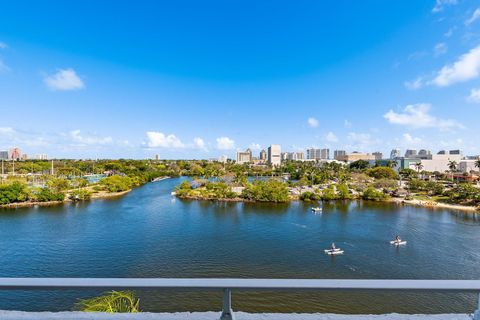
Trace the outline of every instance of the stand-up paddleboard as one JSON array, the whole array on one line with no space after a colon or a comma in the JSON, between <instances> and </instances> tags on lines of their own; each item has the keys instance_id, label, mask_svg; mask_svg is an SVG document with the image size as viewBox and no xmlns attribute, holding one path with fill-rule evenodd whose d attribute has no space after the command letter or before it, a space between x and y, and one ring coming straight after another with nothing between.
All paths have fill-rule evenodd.
<instances>
[{"instance_id":1,"label":"stand-up paddleboard","mask_svg":"<svg viewBox=\"0 0 480 320\"><path fill-rule=\"evenodd\" d=\"M339 249L341 248L338 248L334 249L325 249L324 252L329 255L336 255L343 254L344 252L344 250Z\"/></svg>"},{"instance_id":2,"label":"stand-up paddleboard","mask_svg":"<svg viewBox=\"0 0 480 320\"><path fill-rule=\"evenodd\" d=\"M402 245L406 245L407 243L407 241L398 241L394 240L389 242L391 243L390 244L396 245L397 246Z\"/></svg>"}]
</instances>

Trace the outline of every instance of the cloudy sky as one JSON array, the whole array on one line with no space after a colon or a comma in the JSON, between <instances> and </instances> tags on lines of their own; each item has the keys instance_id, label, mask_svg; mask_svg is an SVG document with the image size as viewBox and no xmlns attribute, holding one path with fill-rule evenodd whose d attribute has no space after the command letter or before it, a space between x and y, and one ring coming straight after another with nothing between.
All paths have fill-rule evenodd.
<instances>
[{"instance_id":1,"label":"cloudy sky","mask_svg":"<svg viewBox=\"0 0 480 320\"><path fill-rule=\"evenodd\" d=\"M236 150L249 147L258 150L272 143L281 144L283 150L301 150L312 146L336 149L389 152L393 148L428 148L434 151L445 148L461 148L468 154L480 154L480 2L470 0L340 1L296 1L289 3L274 1L118 1L50 1L33 3L19 0L0 4L0 150L19 145L28 154L46 153L52 157L93 158L146 158L159 154L163 158L210 158L225 154L233 157Z\"/></svg>"}]
</instances>

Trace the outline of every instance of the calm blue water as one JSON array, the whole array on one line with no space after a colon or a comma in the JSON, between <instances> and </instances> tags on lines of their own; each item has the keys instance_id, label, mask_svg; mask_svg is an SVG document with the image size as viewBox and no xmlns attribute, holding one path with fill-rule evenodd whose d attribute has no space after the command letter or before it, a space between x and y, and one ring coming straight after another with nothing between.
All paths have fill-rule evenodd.
<instances>
[{"instance_id":1,"label":"calm blue water","mask_svg":"<svg viewBox=\"0 0 480 320\"><path fill-rule=\"evenodd\" d=\"M98 200L79 204L0 211L0 277L238 277L281 278L390 278L427 279L480 279L480 220L474 215L442 210L430 210L408 206L360 202L339 202L325 205L322 216L310 213L311 204L296 202L288 205L183 201L171 197L170 193L180 179L171 179L145 185L118 199ZM468 312L474 309L476 296L469 294L449 294L310 292L306 293L234 293L234 307L239 310L263 312L319 311L352 313L409 312ZM43 310L70 310L78 298L98 295L97 291L34 291L0 291L0 309ZM141 291L139 295L143 309L152 311L215 310L220 309L220 293ZM345 250L345 255L333 258L322 252L332 241ZM409 242L406 247L395 248L387 242L397 233Z\"/></svg>"}]
</instances>

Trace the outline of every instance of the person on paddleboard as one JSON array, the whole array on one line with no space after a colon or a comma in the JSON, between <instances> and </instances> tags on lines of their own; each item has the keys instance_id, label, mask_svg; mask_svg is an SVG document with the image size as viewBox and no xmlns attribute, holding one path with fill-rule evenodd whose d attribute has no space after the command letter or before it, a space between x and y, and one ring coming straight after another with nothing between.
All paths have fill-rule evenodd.
<instances>
[{"instance_id":1,"label":"person on paddleboard","mask_svg":"<svg viewBox=\"0 0 480 320\"><path fill-rule=\"evenodd\" d=\"M401 239L399 235L398 234L395 238L396 243L397 242L401 242Z\"/></svg>"}]
</instances>

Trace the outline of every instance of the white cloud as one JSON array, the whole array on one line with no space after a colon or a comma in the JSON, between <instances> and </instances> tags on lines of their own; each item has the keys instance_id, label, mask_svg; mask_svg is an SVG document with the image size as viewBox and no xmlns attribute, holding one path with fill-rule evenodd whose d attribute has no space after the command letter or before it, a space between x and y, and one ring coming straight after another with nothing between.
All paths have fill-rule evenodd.
<instances>
[{"instance_id":1,"label":"white cloud","mask_svg":"<svg viewBox=\"0 0 480 320\"><path fill-rule=\"evenodd\" d=\"M257 143L251 143L249 147L252 150L261 150L261 145Z\"/></svg>"},{"instance_id":2,"label":"white cloud","mask_svg":"<svg viewBox=\"0 0 480 320\"><path fill-rule=\"evenodd\" d=\"M414 145L418 145L422 143L422 139L417 137L413 137L411 134L407 133L404 134L402 136L403 139L402 139L405 144L409 146Z\"/></svg>"},{"instance_id":3,"label":"white cloud","mask_svg":"<svg viewBox=\"0 0 480 320\"><path fill-rule=\"evenodd\" d=\"M442 11L444 8L445 7L449 5L456 5L458 2L458 0L436 0L435 6L433 7L432 12L436 13Z\"/></svg>"},{"instance_id":4,"label":"white cloud","mask_svg":"<svg viewBox=\"0 0 480 320\"><path fill-rule=\"evenodd\" d=\"M465 25L469 25L471 24L480 18L480 8L477 8L473 13L471 17L467 20L465 21Z\"/></svg>"},{"instance_id":5,"label":"white cloud","mask_svg":"<svg viewBox=\"0 0 480 320\"><path fill-rule=\"evenodd\" d=\"M235 148L235 141L227 137L220 137L216 139L217 145L217 149L222 150L230 150Z\"/></svg>"},{"instance_id":6,"label":"white cloud","mask_svg":"<svg viewBox=\"0 0 480 320\"><path fill-rule=\"evenodd\" d=\"M82 135L80 130L76 130L70 131L68 137L74 142L81 145L100 145L109 144L113 142L113 139L110 137L102 137L94 135Z\"/></svg>"},{"instance_id":7,"label":"white cloud","mask_svg":"<svg viewBox=\"0 0 480 320\"><path fill-rule=\"evenodd\" d=\"M199 137L195 137L194 140L194 146L199 149L206 151L207 151L206 145L203 139Z\"/></svg>"},{"instance_id":8,"label":"white cloud","mask_svg":"<svg viewBox=\"0 0 480 320\"><path fill-rule=\"evenodd\" d=\"M0 40L0 49L4 49L8 48L8 46L5 42L1 42Z\"/></svg>"},{"instance_id":9,"label":"white cloud","mask_svg":"<svg viewBox=\"0 0 480 320\"><path fill-rule=\"evenodd\" d=\"M446 53L447 53L448 49L448 46L444 43L443 42L435 45L433 50L434 52L434 56L437 57Z\"/></svg>"},{"instance_id":10,"label":"white cloud","mask_svg":"<svg viewBox=\"0 0 480 320\"><path fill-rule=\"evenodd\" d=\"M471 90L470 95L465 99L469 102L476 103L480 103L480 88L474 89L476 88L472 89Z\"/></svg>"},{"instance_id":11,"label":"white cloud","mask_svg":"<svg viewBox=\"0 0 480 320\"><path fill-rule=\"evenodd\" d=\"M452 28L450 28L446 33L445 31L444 36L448 38L452 36L454 31L456 28L454 27Z\"/></svg>"},{"instance_id":12,"label":"white cloud","mask_svg":"<svg viewBox=\"0 0 480 320\"><path fill-rule=\"evenodd\" d=\"M150 131L146 133L147 137L147 146L151 148L183 148L186 146L181 142L182 141L178 138L173 134L165 135L164 133L160 132L152 131Z\"/></svg>"},{"instance_id":13,"label":"white cloud","mask_svg":"<svg viewBox=\"0 0 480 320\"><path fill-rule=\"evenodd\" d=\"M424 86L424 82L422 77L417 77L417 78L411 81L405 81L404 84L405 87L410 90L417 90Z\"/></svg>"},{"instance_id":14,"label":"white cloud","mask_svg":"<svg viewBox=\"0 0 480 320\"><path fill-rule=\"evenodd\" d=\"M318 127L319 123L317 119L312 117L308 118L307 122L310 127Z\"/></svg>"},{"instance_id":15,"label":"white cloud","mask_svg":"<svg viewBox=\"0 0 480 320\"><path fill-rule=\"evenodd\" d=\"M328 132L326 136L325 135L325 140L329 142L338 142L338 137L332 132Z\"/></svg>"},{"instance_id":16,"label":"white cloud","mask_svg":"<svg viewBox=\"0 0 480 320\"><path fill-rule=\"evenodd\" d=\"M431 83L437 86L442 87L448 86L455 83L467 81L478 77L480 73L480 45L470 50L468 53L466 53L459 57L453 64L444 66L437 74L437 76L433 79Z\"/></svg>"},{"instance_id":17,"label":"white cloud","mask_svg":"<svg viewBox=\"0 0 480 320\"><path fill-rule=\"evenodd\" d=\"M69 68L67 69L62 69L58 70L55 74L48 76L44 77L44 82L49 89L55 91L79 90L84 88L85 86L82 80L76 73L74 69Z\"/></svg>"},{"instance_id":18,"label":"white cloud","mask_svg":"<svg viewBox=\"0 0 480 320\"><path fill-rule=\"evenodd\" d=\"M436 128L440 130L451 130L457 128L464 128L461 124L455 120L449 119L440 119L433 116L429 113L431 106L432 105L425 103L418 104L408 105L404 108L403 112L398 113L392 110L388 111L384 116L391 124L394 124L406 126L417 129L418 128Z\"/></svg>"}]
</instances>

